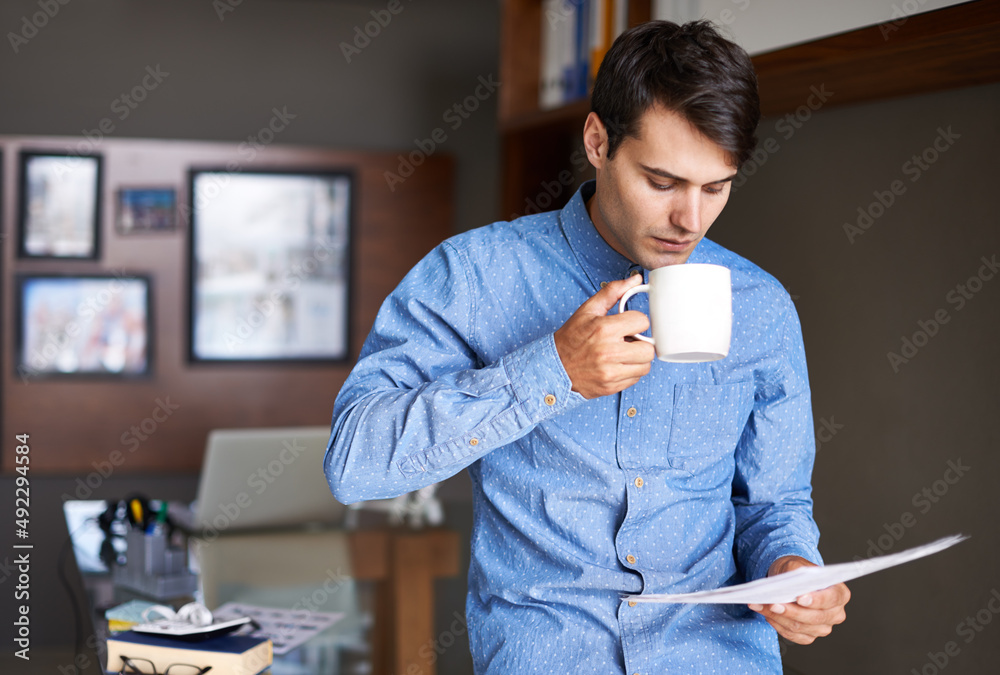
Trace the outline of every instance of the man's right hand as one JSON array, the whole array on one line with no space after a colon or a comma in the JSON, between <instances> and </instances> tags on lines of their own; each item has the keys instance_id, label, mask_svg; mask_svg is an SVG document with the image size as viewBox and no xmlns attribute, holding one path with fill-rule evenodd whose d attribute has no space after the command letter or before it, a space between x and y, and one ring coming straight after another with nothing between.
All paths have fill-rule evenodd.
<instances>
[{"instance_id":1,"label":"man's right hand","mask_svg":"<svg viewBox=\"0 0 1000 675\"><path fill-rule=\"evenodd\" d=\"M642 276L636 275L627 279L611 282L582 304L570 318L554 334L557 351L572 384L572 390L589 399L616 393L629 387L649 372L656 351L650 343L625 338L649 329L649 318L639 311L627 311L620 314L607 315L628 289L642 282Z\"/></svg>"}]
</instances>

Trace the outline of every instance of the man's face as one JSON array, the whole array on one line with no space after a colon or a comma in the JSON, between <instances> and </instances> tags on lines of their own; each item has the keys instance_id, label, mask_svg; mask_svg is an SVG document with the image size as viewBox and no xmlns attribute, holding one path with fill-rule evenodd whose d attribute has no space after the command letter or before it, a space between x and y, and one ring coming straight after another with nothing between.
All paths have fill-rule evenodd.
<instances>
[{"instance_id":1,"label":"man's face","mask_svg":"<svg viewBox=\"0 0 1000 675\"><path fill-rule=\"evenodd\" d=\"M653 105L640 119L637 137L627 137L619 146L613 159L607 159L607 134L597 116L591 112L584 131L584 139L590 161L597 169L597 190L588 207L591 218L600 234L614 250L648 270L685 262L725 206L736 171L725 151L704 136L678 114Z\"/></svg>"}]
</instances>

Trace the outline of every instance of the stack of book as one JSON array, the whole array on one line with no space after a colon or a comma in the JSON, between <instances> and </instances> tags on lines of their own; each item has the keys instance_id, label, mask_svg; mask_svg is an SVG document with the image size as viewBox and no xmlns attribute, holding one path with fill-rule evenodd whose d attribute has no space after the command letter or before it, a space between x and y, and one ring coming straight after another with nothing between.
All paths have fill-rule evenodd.
<instances>
[{"instance_id":1,"label":"stack of book","mask_svg":"<svg viewBox=\"0 0 1000 675\"><path fill-rule=\"evenodd\" d=\"M138 671L164 673L172 665L186 665L201 669L211 668L212 673L231 675L258 675L270 667L273 660L272 644L269 639L244 635L224 635L196 641L183 640L133 631L127 631L111 636L107 642L107 673L119 673L127 664L127 659ZM176 668L171 672L177 672L183 668Z\"/></svg>"},{"instance_id":2,"label":"stack of book","mask_svg":"<svg viewBox=\"0 0 1000 675\"><path fill-rule=\"evenodd\" d=\"M541 109L550 109L580 98L586 98L601 61L613 41L625 28L627 21L627 0L543 0L541 16L541 40L539 105Z\"/></svg>"}]
</instances>

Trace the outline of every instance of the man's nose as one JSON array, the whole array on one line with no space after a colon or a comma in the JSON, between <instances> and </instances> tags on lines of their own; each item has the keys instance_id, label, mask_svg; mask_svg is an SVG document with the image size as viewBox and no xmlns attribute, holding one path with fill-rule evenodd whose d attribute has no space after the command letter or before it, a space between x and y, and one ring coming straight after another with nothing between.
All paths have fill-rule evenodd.
<instances>
[{"instance_id":1,"label":"man's nose","mask_svg":"<svg viewBox=\"0 0 1000 675\"><path fill-rule=\"evenodd\" d=\"M699 233L701 224L701 197L700 190L692 188L683 190L678 196L678 200L674 202L674 208L671 214L671 224L692 233Z\"/></svg>"}]
</instances>

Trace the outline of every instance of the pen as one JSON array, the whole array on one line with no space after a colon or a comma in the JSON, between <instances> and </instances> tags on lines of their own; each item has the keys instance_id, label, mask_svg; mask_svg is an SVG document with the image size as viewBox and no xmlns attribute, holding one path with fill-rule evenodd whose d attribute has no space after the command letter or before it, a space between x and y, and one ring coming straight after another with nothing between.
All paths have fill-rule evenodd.
<instances>
[{"instance_id":1,"label":"pen","mask_svg":"<svg viewBox=\"0 0 1000 675\"><path fill-rule=\"evenodd\" d=\"M146 534L163 534L166 530L166 521L168 513L168 505L166 501L162 501L160 504L160 508L157 514L156 519L151 521L147 526L145 530Z\"/></svg>"},{"instance_id":2,"label":"pen","mask_svg":"<svg viewBox=\"0 0 1000 675\"><path fill-rule=\"evenodd\" d=\"M132 513L133 521L137 527L143 528L145 527L143 509L140 500L136 499L132 499L130 502L130 506Z\"/></svg>"}]
</instances>

